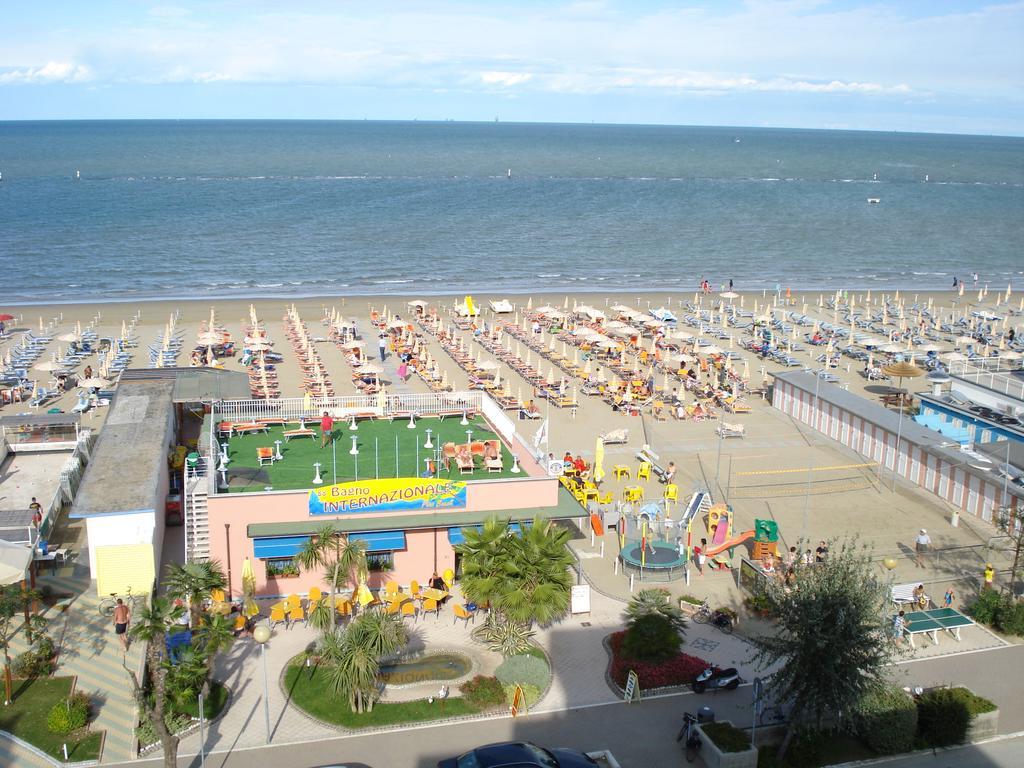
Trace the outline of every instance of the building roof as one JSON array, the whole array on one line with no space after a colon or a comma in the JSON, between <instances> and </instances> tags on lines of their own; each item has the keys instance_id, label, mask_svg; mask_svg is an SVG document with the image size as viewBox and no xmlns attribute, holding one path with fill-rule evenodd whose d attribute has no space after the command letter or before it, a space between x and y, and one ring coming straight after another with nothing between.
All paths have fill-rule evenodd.
<instances>
[{"instance_id":1,"label":"building roof","mask_svg":"<svg viewBox=\"0 0 1024 768\"><path fill-rule=\"evenodd\" d=\"M164 499L157 499L162 471L166 471L166 455L173 414L172 393L175 381L167 379L151 381L129 380L120 382L109 413L95 446L72 508L70 517L77 518L138 512L153 512L163 507Z\"/></svg>"},{"instance_id":2,"label":"building roof","mask_svg":"<svg viewBox=\"0 0 1024 768\"><path fill-rule=\"evenodd\" d=\"M1024 443L1006 439L979 444L975 447L979 452L984 454L1000 465L1007 464L1024 472Z\"/></svg>"},{"instance_id":3,"label":"building roof","mask_svg":"<svg viewBox=\"0 0 1024 768\"><path fill-rule=\"evenodd\" d=\"M558 505L548 507L467 512L462 510L448 512L401 515L387 515L364 518L312 518L301 521L274 523L255 523L247 525L247 534L250 538L276 536L305 535L314 533L326 524L331 524L340 532L384 531L458 527L478 524L491 517L516 521L529 521L536 517L551 520L578 518L587 514L572 495L560 487Z\"/></svg>"},{"instance_id":4,"label":"building roof","mask_svg":"<svg viewBox=\"0 0 1024 768\"><path fill-rule=\"evenodd\" d=\"M893 433L900 432L902 438L920 445L940 444L947 440L942 435L919 424L909 418L902 418L898 413L842 388L832 383L822 381L812 374L801 371L789 371L772 374L777 379L812 394L816 392L820 400L834 405Z\"/></svg>"},{"instance_id":5,"label":"building roof","mask_svg":"<svg viewBox=\"0 0 1024 768\"><path fill-rule=\"evenodd\" d=\"M247 374L241 372L202 367L170 367L166 368L126 369L122 374L119 382L136 381L172 380L174 384L172 399L175 403L211 402L221 400L249 399L251 395Z\"/></svg>"},{"instance_id":6,"label":"building roof","mask_svg":"<svg viewBox=\"0 0 1024 768\"><path fill-rule=\"evenodd\" d=\"M81 420L81 413L57 413L53 414L11 415L0 417L0 427L40 426L71 425L79 424Z\"/></svg>"}]
</instances>

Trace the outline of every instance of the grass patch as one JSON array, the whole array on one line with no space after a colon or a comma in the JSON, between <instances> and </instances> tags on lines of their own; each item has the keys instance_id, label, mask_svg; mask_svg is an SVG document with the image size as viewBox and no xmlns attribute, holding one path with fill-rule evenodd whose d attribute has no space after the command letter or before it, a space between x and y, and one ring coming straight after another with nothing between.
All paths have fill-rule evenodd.
<instances>
[{"instance_id":1,"label":"grass patch","mask_svg":"<svg viewBox=\"0 0 1024 768\"><path fill-rule=\"evenodd\" d=\"M521 655L528 655L546 662L547 664L548 660L547 657L543 650L538 646L534 645L529 645Z\"/></svg>"},{"instance_id":2,"label":"grass patch","mask_svg":"<svg viewBox=\"0 0 1024 768\"><path fill-rule=\"evenodd\" d=\"M207 720L214 718L222 711L228 700L228 690L221 683L213 682L210 686L210 694L204 700L204 715ZM189 702L176 706L176 710L195 718L199 718L198 700L194 702Z\"/></svg>"},{"instance_id":3,"label":"grass patch","mask_svg":"<svg viewBox=\"0 0 1024 768\"><path fill-rule=\"evenodd\" d=\"M751 744L750 736L745 732L726 722L713 722L700 725L703 731L712 742L723 752L741 752L750 748Z\"/></svg>"},{"instance_id":4,"label":"grass patch","mask_svg":"<svg viewBox=\"0 0 1024 768\"><path fill-rule=\"evenodd\" d=\"M346 701L335 698L327 683L326 676L322 668L314 667L312 676L303 665L291 664L285 673L285 689L292 703L311 716L328 723L353 729L388 726L427 721L449 717L475 714L483 710L462 697L451 697L442 704L435 700L432 704L424 700L405 702L380 702L375 704L371 712L361 714L353 713Z\"/></svg>"},{"instance_id":5,"label":"grass patch","mask_svg":"<svg viewBox=\"0 0 1024 768\"><path fill-rule=\"evenodd\" d=\"M47 728L47 715L56 703L67 700L71 692L73 679L69 677L14 680L14 700L12 704L0 708L0 728L35 746L56 759L63 760L62 745L67 743L69 760L74 762L99 759L103 732L82 730L65 736L50 733Z\"/></svg>"},{"instance_id":6,"label":"grass patch","mask_svg":"<svg viewBox=\"0 0 1024 768\"><path fill-rule=\"evenodd\" d=\"M424 460L434 454L424 447L427 427L431 429L433 445L440 445L446 442L466 443L467 430L472 430L473 442L498 438L479 415L470 420L469 426L462 426L460 417L417 419L416 429L408 430L408 419L358 421L359 431L349 432L347 421L335 421L334 432L336 447L333 457L330 445L321 449L319 418L306 424L316 432L315 438L297 438L284 443L281 427L270 427L269 432L242 435L230 438L228 451L231 461L228 467L229 492L262 491L270 485L276 490L313 488L314 462L320 462L324 484L333 483L334 471L332 462L336 460L338 483L355 480L355 458L350 453L352 436L357 436L359 474L361 478L419 477L425 470ZM513 464L511 453L502 445L503 471L491 474L481 467L471 474L461 475L454 463L450 472L441 469L440 478L456 480L472 480L517 477L511 471ZM276 440L281 440L282 461L260 467L257 458L257 447L274 447ZM379 466L375 471L375 451L378 455ZM293 429L299 426L295 423L288 426Z\"/></svg>"}]
</instances>

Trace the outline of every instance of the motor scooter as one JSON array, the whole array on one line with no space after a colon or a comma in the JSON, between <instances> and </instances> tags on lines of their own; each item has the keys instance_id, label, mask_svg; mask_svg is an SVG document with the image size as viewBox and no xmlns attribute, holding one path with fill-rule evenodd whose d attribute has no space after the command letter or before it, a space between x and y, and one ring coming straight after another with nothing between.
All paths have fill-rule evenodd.
<instances>
[{"instance_id":1,"label":"motor scooter","mask_svg":"<svg viewBox=\"0 0 1024 768\"><path fill-rule=\"evenodd\" d=\"M736 668L728 668L715 671L714 667L709 667L699 674L692 683L692 688L695 693L700 694L708 690L714 691L723 689L734 690L743 682Z\"/></svg>"}]
</instances>

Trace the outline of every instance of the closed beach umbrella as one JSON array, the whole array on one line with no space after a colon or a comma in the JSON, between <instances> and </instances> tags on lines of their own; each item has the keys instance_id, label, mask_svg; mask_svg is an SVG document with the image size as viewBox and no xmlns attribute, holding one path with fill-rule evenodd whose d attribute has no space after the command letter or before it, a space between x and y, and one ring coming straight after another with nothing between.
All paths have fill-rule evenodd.
<instances>
[{"instance_id":1,"label":"closed beach umbrella","mask_svg":"<svg viewBox=\"0 0 1024 768\"><path fill-rule=\"evenodd\" d=\"M605 476L605 471L603 467L604 455L605 455L604 442L599 436L596 441L594 462L593 477L595 483L600 483Z\"/></svg>"}]
</instances>

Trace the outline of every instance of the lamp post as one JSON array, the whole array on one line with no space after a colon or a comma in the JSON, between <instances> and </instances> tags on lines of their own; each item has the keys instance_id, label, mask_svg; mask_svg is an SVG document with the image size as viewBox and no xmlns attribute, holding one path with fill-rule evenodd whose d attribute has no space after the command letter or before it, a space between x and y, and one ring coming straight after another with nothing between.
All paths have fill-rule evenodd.
<instances>
[{"instance_id":1,"label":"lamp post","mask_svg":"<svg viewBox=\"0 0 1024 768\"><path fill-rule=\"evenodd\" d=\"M259 645L261 649L264 689L264 700L266 744L270 744L271 738L269 704L269 690L265 656L266 648L266 644L271 636L271 631L269 626L265 624L261 624L256 626L253 632L253 638Z\"/></svg>"}]
</instances>

